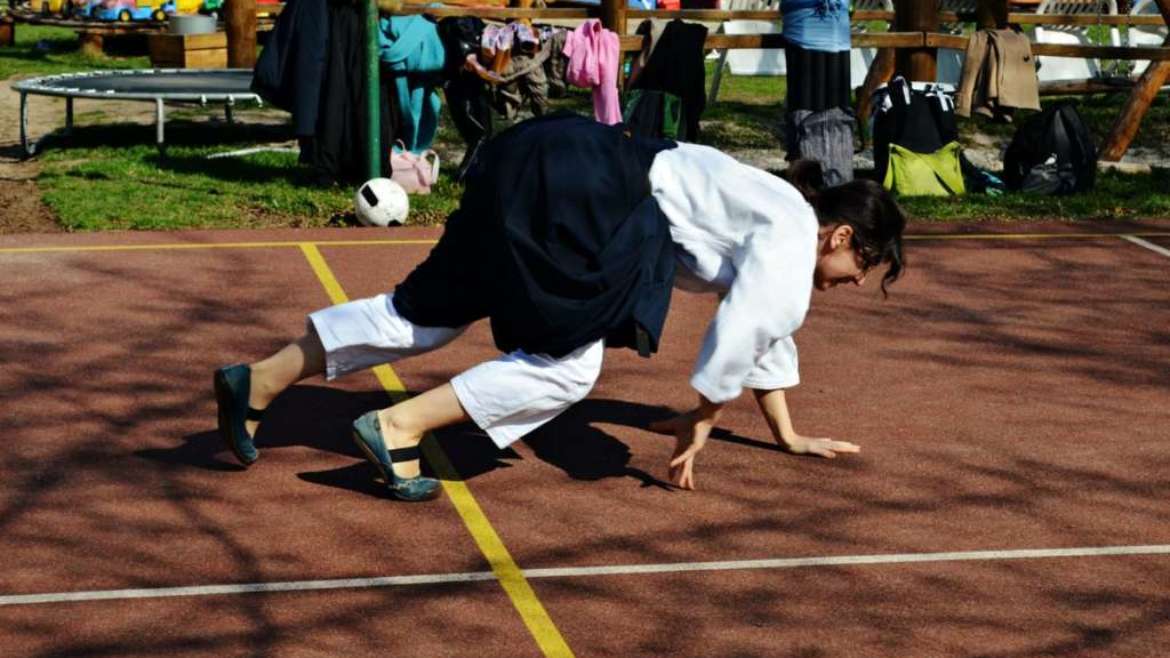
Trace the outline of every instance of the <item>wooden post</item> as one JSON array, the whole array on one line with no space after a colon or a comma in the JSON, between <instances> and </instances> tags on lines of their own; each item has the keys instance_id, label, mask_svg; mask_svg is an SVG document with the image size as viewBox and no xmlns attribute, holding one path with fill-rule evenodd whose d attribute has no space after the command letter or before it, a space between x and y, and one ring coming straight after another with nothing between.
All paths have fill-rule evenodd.
<instances>
[{"instance_id":1,"label":"wooden post","mask_svg":"<svg viewBox=\"0 0 1170 658\"><path fill-rule=\"evenodd\" d=\"M880 48L877 52L874 60L868 69L866 78L857 93L856 106L856 117L862 128L861 133L862 137L861 142L864 147L871 136L866 133L873 94L879 86L888 82L893 76L895 69L895 50L891 48Z\"/></svg>"},{"instance_id":2,"label":"wooden post","mask_svg":"<svg viewBox=\"0 0 1170 658\"><path fill-rule=\"evenodd\" d=\"M977 11L976 9L977 25L980 29L1004 29L1007 27L1008 7L1006 0L978 0Z\"/></svg>"},{"instance_id":3,"label":"wooden post","mask_svg":"<svg viewBox=\"0 0 1170 658\"><path fill-rule=\"evenodd\" d=\"M225 19L228 47L228 68L254 68L256 61L257 38L256 37L257 27L256 4L255 0L226 0L226 12Z\"/></svg>"},{"instance_id":4,"label":"wooden post","mask_svg":"<svg viewBox=\"0 0 1170 658\"><path fill-rule=\"evenodd\" d=\"M5 15L0 17L0 46L4 47L13 46L15 43L15 24L11 16Z\"/></svg>"},{"instance_id":5,"label":"wooden post","mask_svg":"<svg viewBox=\"0 0 1170 658\"><path fill-rule=\"evenodd\" d=\"M620 37L625 36L627 28L627 20L626 16L627 8L627 0L602 0L600 18L602 25L606 28L616 33Z\"/></svg>"},{"instance_id":6,"label":"wooden post","mask_svg":"<svg viewBox=\"0 0 1170 658\"><path fill-rule=\"evenodd\" d=\"M1115 122L1100 152L1100 160L1114 162L1119 161L1128 149L1139 128L1143 118L1154 98L1170 76L1170 59L1151 62L1136 84L1118 118ZM1170 25L1170 0L1156 0L1164 21ZM1170 35L1163 41L1163 47L1170 47Z\"/></svg>"},{"instance_id":7,"label":"wooden post","mask_svg":"<svg viewBox=\"0 0 1170 658\"><path fill-rule=\"evenodd\" d=\"M84 55L91 58L97 58L104 55L104 36L105 32L99 28L78 30L78 36L79 50Z\"/></svg>"},{"instance_id":8,"label":"wooden post","mask_svg":"<svg viewBox=\"0 0 1170 658\"><path fill-rule=\"evenodd\" d=\"M895 0L895 31L908 31L928 33L937 33L940 27L938 0ZM932 48L897 49L896 70L910 81L934 82L937 77L937 50Z\"/></svg>"}]
</instances>

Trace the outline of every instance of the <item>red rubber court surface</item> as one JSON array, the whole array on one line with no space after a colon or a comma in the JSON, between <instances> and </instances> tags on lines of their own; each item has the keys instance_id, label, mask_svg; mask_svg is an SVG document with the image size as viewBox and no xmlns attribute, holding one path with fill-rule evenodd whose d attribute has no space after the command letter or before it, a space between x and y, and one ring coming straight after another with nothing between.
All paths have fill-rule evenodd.
<instances>
[{"instance_id":1,"label":"red rubber court surface","mask_svg":"<svg viewBox=\"0 0 1170 658\"><path fill-rule=\"evenodd\" d=\"M697 467L698 492L677 491L663 480L673 440L644 430L647 423L694 403L687 376L715 300L676 292L661 352L650 360L612 350L591 397L509 450L500 452L471 425L447 429L428 443L429 467L444 479L446 496L430 504L408 505L387 500L349 440L348 423L401 389L423 390L496 353L482 324L442 351L328 384L311 379L277 399L257 438L261 460L242 470L216 437L210 374L220 364L263 357L300 333L306 311L387 290L425 256L438 232L424 229L3 237L0 241L0 390L4 390L0 454L0 643L4 656L156 655L683 656L1157 656L1170 646L1170 452L1170 287L1170 224L1130 225L950 230L923 226L908 244L910 268L884 303L875 285L820 294L798 338L803 384L788 394L798 430L861 443L862 453L831 460L792 457L776 450L748 395L732 404Z\"/></svg>"}]
</instances>

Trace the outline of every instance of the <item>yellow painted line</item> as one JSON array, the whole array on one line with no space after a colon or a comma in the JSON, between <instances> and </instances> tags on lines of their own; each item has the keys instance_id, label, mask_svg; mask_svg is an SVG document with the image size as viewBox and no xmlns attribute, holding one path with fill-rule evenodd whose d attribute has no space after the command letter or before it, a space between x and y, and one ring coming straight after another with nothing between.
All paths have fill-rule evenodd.
<instances>
[{"instance_id":1,"label":"yellow painted line","mask_svg":"<svg viewBox=\"0 0 1170 658\"><path fill-rule=\"evenodd\" d=\"M467 486L432 435L422 445L424 455L439 477L446 493L514 606L545 656L556 657L571 657L573 653L539 600L527 580L492 526ZM334 304L344 303L349 299L314 243L301 243L300 247ZM407 397L405 387L394 371L387 364L373 368L374 374L394 401Z\"/></svg>"},{"instance_id":2,"label":"yellow painted line","mask_svg":"<svg viewBox=\"0 0 1170 658\"><path fill-rule=\"evenodd\" d=\"M438 239L418 239L416 240L346 240L313 242L297 241L268 241L212 243L165 243L155 244L68 246L12 247L0 247L0 254L75 252L81 253L94 252L147 251L222 249L282 248L299 247L304 244L312 244L329 247L338 246L420 245L434 245Z\"/></svg>"},{"instance_id":3,"label":"yellow painted line","mask_svg":"<svg viewBox=\"0 0 1170 658\"><path fill-rule=\"evenodd\" d=\"M324 247L434 245L438 239L397 240L393 239L374 239L368 240L304 241L273 241L206 243L172 243L120 245L0 247L0 254L69 253L187 250L280 248L288 248L309 244ZM1069 238L1076 239L1099 239L1119 237L1123 235L1145 238L1170 237L1170 232L1134 232L1130 233L1034 233L1006 234L982 233L960 234L920 234L906 235L904 239L915 241L948 240L1036 240Z\"/></svg>"},{"instance_id":4,"label":"yellow painted line","mask_svg":"<svg viewBox=\"0 0 1170 658\"><path fill-rule=\"evenodd\" d=\"M1069 238L1074 239L1092 239L1117 238L1123 235L1131 235L1137 237L1170 237L1170 232L1141 232L1137 233L1040 233L1001 234L985 233L961 234L916 234L903 236L905 240L927 241L932 240L1036 240Z\"/></svg>"}]
</instances>

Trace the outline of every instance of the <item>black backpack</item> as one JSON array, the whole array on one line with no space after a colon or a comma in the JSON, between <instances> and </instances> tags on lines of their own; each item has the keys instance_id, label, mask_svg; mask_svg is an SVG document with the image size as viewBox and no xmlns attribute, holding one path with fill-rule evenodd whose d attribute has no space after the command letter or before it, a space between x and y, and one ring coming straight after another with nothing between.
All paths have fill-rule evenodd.
<instances>
[{"instance_id":1,"label":"black backpack","mask_svg":"<svg viewBox=\"0 0 1170 658\"><path fill-rule=\"evenodd\" d=\"M920 154L930 154L957 140L958 134L953 102L947 93L932 86L926 90L914 89L902 76L894 77L885 87L875 91L873 106L873 133L875 169L879 181L884 179L887 168L891 143Z\"/></svg>"},{"instance_id":2,"label":"black backpack","mask_svg":"<svg viewBox=\"0 0 1170 658\"><path fill-rule=\"evenodd\" d=\"M1008 189L1055 195L1071 194L1091 190L1094 184L1097 166L1097 151L1091 136L1072 103L1067 102L1051 106L1024 122L1017 130L1005 153L1003 179Z\"/></svg>"}]
</instances>

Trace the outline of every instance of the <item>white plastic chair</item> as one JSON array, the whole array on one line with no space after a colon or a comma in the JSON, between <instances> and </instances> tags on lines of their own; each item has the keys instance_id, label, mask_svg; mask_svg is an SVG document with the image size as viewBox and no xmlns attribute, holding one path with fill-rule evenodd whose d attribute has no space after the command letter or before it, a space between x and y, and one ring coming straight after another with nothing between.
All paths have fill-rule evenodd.
<instances>
[{"instance_id":1,"label":"white plastic chair","mask_svg":"<svg viewBox=\"0 0 1170 658\"><path fill-rule=\"evenodd\" d=\"M1103 76L1101 64L1096 58L1081 58L1038 56L1038 78L1040 82L1067 80L1084 80ZM1044 0L1037 9L1037 14L1117 15L1118 11L1115 0ZM1040 43L1075 45L1096 45L1089 38L1087 26L1036 25L1033 41ZM1110 43L1114 46L1121 46L1120 32L1115 26L1110 28Z\"/></svg>"},{"instance_id":2,"label":"white plastic chair","mask_svg":"<svg viewBox=\"0 0 1170 658\"><path fill-rule=\"evenodd\" d=\"M1164 44L1167 34L1167 28L1148 25L1128 26L1127 45L1131 47L1159 47ZM1130 15L1161 15L1155 0L1137 0L1131 9ZM1149 60L1134 60L1133 76L1140 76L1150 64Z\"/></svg>"},{"instance_id":3,"label":"white plastic chair","mask_svg":"<svg viewBox=\"0 0 1170 658\"><path fill-rule=\"evenodd\" d=\"M876 57L877 49L873 48L852 48L850 55L850 86L855 89L863 84L869 69ZM894 11L894 5L893 0L855 0L854 5L854 10L875 11ZM854 34L863 33L865 29L864 25L854 24L850 27Z\"/></svg>"}]
</instances>

